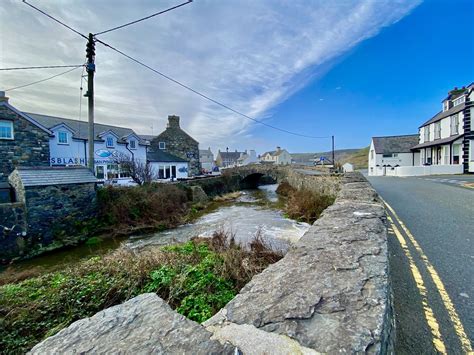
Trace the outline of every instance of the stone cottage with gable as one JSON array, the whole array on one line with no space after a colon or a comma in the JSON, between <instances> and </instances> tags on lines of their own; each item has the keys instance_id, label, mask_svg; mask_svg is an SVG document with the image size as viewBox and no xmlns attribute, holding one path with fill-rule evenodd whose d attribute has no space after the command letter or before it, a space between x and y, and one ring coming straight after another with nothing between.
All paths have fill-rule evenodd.
<instances>
[{"instance_id":1,"label":"stone cottage with gable","mask_svg":"<svg viewBox=\"0 0 474 355\"><path fill-rule=\"evenodd\" d=\"M0 183L6 183L10 174L16 167L23 166L49 166L50 148L49 144L50 138L53 134L50 130L36 121L26 114L21 112L8 103L8 99L3 91L0 91Z\"/></svg>"},{"instance_id":2,"label":"stone cottage with gable","mask_svg":"<svg viewBox=\"0 0 474 355\"><path fill-rule=\"evenodd\" d=\"M157 136L152 139L151 138L149 150L152 151L162 150L165 152L180 158L184 159L189 162L189 176L198 175L201 173L201 167L199 157L199 143L182 129L180 126L180 117L175 115L170 115L168 118L168 124L166 129Z\"/></svg>"}]
</instances>

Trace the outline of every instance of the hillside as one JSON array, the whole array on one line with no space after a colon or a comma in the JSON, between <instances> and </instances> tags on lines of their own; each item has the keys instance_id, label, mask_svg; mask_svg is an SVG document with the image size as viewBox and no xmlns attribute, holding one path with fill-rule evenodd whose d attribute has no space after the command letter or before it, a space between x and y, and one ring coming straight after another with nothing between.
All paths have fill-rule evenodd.
<instances>
[{"instance_id":1,"label":"hillside","mask_svg":"<svg viewBox=\"0 0 474 355\"><path fill-rule=\"evenodd\" d=\"M335 150L335 156L336 162L343 164L347 162L354 164L355 168L367 168L368 160L368 155L369 147L359 149L345 149ZM291 153L292 158L294 162L298 164L311 165L314 163L310 161L316 157L325 157L331 160L332 158L332 151L327 152L305 153Z\"/></svg>"}]
</instances>

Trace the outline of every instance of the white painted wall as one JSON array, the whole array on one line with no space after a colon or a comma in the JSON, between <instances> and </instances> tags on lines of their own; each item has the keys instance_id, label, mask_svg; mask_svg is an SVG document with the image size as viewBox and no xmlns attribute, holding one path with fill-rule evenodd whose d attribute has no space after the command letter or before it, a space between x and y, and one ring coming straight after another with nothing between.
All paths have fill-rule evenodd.
<instances>
[{"instance_id":1,"label":"white painted wall","mask_svg":"<svg viewBox=\"0 0 474 355\"><path fill-rule=\"evenodd\" d=\"M432 175L455 174L463 174L463 165L431 165L429 166L414 166L410 167L408 166L402 167L398 167L394 169L394 176L417 176Z\"/></svg>"},{"instance_id":2,"label":"white painted wall","mask_svg":"<svg viewBox=\"0 0 474 355\"><path fill-rule=\"evenodd\" d=\"M166 171L168 168L170 173L170 177L169 178L161 179L159 180L171 180L171 167L174 166L176 167L176 177L177 179L181 179L188 178L188 163L186 162L152 162L150 163L152 171L152 174L156 177L159 175L159 169L162 168ZM154 179L157 180L156 178Z\"/></svg>"}]
</instances>

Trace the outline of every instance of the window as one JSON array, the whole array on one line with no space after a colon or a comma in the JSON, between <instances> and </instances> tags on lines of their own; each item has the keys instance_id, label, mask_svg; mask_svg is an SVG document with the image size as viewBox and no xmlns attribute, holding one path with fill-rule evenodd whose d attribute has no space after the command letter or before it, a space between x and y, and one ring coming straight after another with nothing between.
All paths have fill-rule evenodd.
<instances>
[{"instance_id":1,"label":"window","mask_svg":"<svg viewBox=\"0 0 474 355\"><path fill-rule=\"evenodd\" d=\"M97 179L102 179L100 180L104 179L105 175L104 174L104 166L99 166L101 165L97 166L96 167L96 175Z\"/></svg>"},{"instance_id":2,"label":"window","mask_svg":"<svg viewBox=\"0 0 474 355\"><path fill-rule=\"evenodd\" d=\"M159 149L165 149L166 147L166 146L165 142L159 142Z\"/></svg>"},{"instance_id":3,"label":"window","mask_svg":"<svg viewBox=\"0 0 474 355\"><path fill-rule=\"evenodd\" d=\"M424 142L426 142L430 141L430 131L429 126L425 126L424 129Z\"/></svg>"},{"instance_id":4,"label":"window","mask_svg":"<svg viewBox=\"0 0 474 355\"><path fill-rule=\"evenodd\" d=\"M374 152L375 151L371 150L371 160L375 159L374 158Z\"/></svg>"},{"instance_id":5,"label":"window","mask_svg":"<svg viewBox=\"0 0 474 355\"><path fill-rule=\"evenodd\" d=\"M383 154L383 158L392 158L393 155L391 154Z\"/></svg>"},{"instance_id":6,"label":"window","mask_svg":"<svg viewBox=\"0 0 474 355\"><path fill-rule=\"evenodd\" d=\"M114 142L113 137L109 137L111 136L107 137L106 142L106 147L109 148L113 148L114 146Z\"/></svg>"},{"instance_id":7,"label":"window","mask_svg":"<svg viewBox=\"0 0 474 355\"><path fill-rule=\"evenodd\" d=\"M130 140L129 145L130 145L130 149L136 149L136 141L134 140Z\"/></svg>"},{"instance_id":8,"label":"window","mask_svg":"<svg viewBox=\"0 0 474 355\"><path fill-rule=\"evenodd\" d=\"M61 144L68 144L68 136L67 132L63 131L59 131L58 134L58 143Z\"/></svg>"},{"instance_id":9,"label":"window","mask_svg":"<svg viewBox=\"0 0 474 355\"><path fill-rule=\"evenodd\" d=\"M436 122L434 125L434 139L440 139L441 137L441 122Z\"/></svg>"},{"instance_id":10,"label":"window","mask_svg":"<svg viewBox=\"0 0 474 355\"><path fill-rule=\"evenodd\" d=\"M455 135L459 133L459 116L460 115L456 114L452 116L451 117L451 135Z\"/></svg>"},{"instance_id":11,"label":"window","mask_svg":"<svg viewBox=\"0 0 474 355\"><path fill-rule=\"evenodd\" d=\"M12 140L14 139L13 134L13 122L9 121L0 121L0 139L7 139Z\"/></svg>"},{"instance_id":12,"label":"window","mask_svg":"<svg viewBox=\"0 0 474 355\"><path fill-rule=\"evenodd\" d=\"M114 179L119 177L119 169L117 164L111 164L107 165L107 180L109 180Z\"/></svg>"},{"instance_id":13,"label":"window","mask_svg":"<svg viewBox=\"0 0 474 355\"><path fill-rule=\"evenodd\" d=\"M462 147L458 144L454 144L456 145L453 145L453 164L459 164L460 162L460 147Z\"/></svg>"},{"instance_id":14,"label":"window","mask_svg":"<svg viewBox=\"0 0 474 355\"><path fill-rule=\"evenodd\" d=\"M453 101L453 106L456 106L465 102L465 96L462 96L458 98Z\"/></svg>"},{"instance_id":15,"label":"window","mask_svg":"<svg viewBox=\"0 0 474 355\"><path fill-rule=\"evenodd\" d=\"M444 101L443 106L443 111L447 111L449 108L449 100L445 100L447 101Z\"/></svg>"}]
</instances>

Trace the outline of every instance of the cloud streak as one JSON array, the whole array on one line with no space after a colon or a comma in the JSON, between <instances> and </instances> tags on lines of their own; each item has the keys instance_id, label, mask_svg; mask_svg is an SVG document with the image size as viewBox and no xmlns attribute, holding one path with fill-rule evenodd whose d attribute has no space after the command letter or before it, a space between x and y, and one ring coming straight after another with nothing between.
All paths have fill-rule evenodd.
<instances>
[{"instance_id":1,"label":"cloud streak","mask_svg":"<svg viewBox=\"0 0 474 355\"><path fill-rule=\"evenodd\" d=\"M397 22L418 5L419 1L368 0L352 1L267 1L233 0L225 1L199 0L192 4L142 23L99 37L130 55L221 102L258 119L271 120L271 112L279 104L326 71L331 62L363 41L376 35L383 28ZM97 44L96 105L98 121L133 127L138 133L150 134L152 124L156 133L164 128L167 114L178 114L182 116L183 126L205 146L221 146L253 141L258 133L253 122L236 115L189 92ZM10 0L0 3L2 40L0 50L1 66L65 64L84 60L85 52L84 40L19 2ZM161 1L158 7L155 1L100 1L84 0L79 3L72 0L41 2L30 0L84 33L97 32L176 4L171 1ZM43 83L9 93L13 103L22 110L78 118L80 73L74 72ZM13 87L54 75L54 70L34 73L14 72L0 74L1 87ZM81 118L86 119L84 109Z\"/></svg>"}]
</instances>

